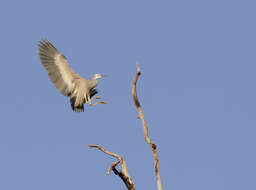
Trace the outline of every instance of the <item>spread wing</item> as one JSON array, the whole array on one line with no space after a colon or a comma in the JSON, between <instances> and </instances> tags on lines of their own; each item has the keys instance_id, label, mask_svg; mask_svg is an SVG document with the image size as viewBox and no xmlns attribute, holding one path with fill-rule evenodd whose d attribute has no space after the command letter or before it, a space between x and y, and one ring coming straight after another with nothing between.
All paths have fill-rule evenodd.
<instances>
[{"instance_id":1,"label":"spread wing","mask_svg":"<svg viewBox=\"0 0 256 190\"><path fill-rule=\"evenodd\" d=\"M39 54L42 64L48 73L50 79L58 90L63 94L63 95L68 96L72 93L75 87L74 81L80 78L80 76L75 72L72 69L69 65L64 55L60 54L56 48L47 40L41 40L39 46Z\"/></svg>"}]
</instances>

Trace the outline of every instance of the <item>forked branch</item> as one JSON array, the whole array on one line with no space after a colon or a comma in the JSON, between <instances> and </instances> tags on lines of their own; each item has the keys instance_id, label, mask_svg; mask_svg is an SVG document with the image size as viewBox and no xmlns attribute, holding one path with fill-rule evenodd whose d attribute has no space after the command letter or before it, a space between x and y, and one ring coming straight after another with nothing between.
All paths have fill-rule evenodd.
<instances>
[{"instance_id":1,"label":"forked branch","mask_svg":"<svg viewBox=\"0 0 256 190\"><path fill-rule=\"evenodd\" d=\"M130 176L129 176L126 164L123 158L119 155L108 151L100 146L96 145L88 145L88 147L92 148L96 148L105 153L109 155L118 159L118 161L111 164L109 170L108 168L107 174L109 175L111 172L112 171L122 179L126 186L128 190L135 190L135 186ZM121 171L119 171L114 167L121 163Z\"/></svg>"},{"instance_id":2,"label":"forked branch","mask_svg":"<svg viewBox=\"0 0 256 190\"><path fill-rule=\"evenodd\" d=\"M133 99L137 109L139 116L140 120L141 118L143 128L144 130L144 137L145 141L149 144L153 153L154 161L154 165L155 169L156 177L157 182L158 190L162 190L162 186L160 174L159 167L159 161L157 153L157 148L155 144L151 141L148 135L148 130L147 123L145 119L144 115L142 111L142 109L137 96L136 86L137 82L138 79L141 74L140 68L137 62L136 66L137 68L137 72L134 78L132 85L132 93Z\"/></svg>"}]
</instances>

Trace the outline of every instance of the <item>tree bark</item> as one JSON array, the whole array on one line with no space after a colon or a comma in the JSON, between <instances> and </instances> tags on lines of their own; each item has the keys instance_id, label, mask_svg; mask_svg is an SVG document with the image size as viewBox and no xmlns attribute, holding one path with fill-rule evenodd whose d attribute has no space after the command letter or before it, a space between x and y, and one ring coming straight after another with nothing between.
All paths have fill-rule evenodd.
<instances>
[{"instance_id":1,"label":"tree bark","mask_svg":"<svg viewBox=\"0 0 256 190\"><path fill-rule=\"evenodd\" d=\"M140 120L141 119L144 132L144 138L146 142L147 143L148 143L153 153L154 161L154 165L158 190L162 190L162 186L160 174L159 167L159 161L157 153L157 147L150 139L148 133L148 128L147 123L143 114L142 109L137 96L136 86L138 79L141 74L140 68L138 64L138 63L136 64L137 68L137 72L134 78L132 85L132 93L133 99L137 109L139 116Z\"/></svg>"},{"instance_id":2,"label":"tree bark","mask_svg":"<svg viewBox=\"0 0 256 190\"><path fill-rule=\"evenodd\" d=\"M117 174L122 180L126 186L128 190L135 190L135 186L130 176L129 175L127 167L125 162L123 158L119 155L108 151L100 146L96 145L88 145L88 147L92 148L96 148L105 153L109 155L118 159L118 161L111 164L109 170L107 172L108 176L112 170L116 176ZM120 171L119 171L114 167L121 163L122 170Z\"/></svg>"}]
</instances>

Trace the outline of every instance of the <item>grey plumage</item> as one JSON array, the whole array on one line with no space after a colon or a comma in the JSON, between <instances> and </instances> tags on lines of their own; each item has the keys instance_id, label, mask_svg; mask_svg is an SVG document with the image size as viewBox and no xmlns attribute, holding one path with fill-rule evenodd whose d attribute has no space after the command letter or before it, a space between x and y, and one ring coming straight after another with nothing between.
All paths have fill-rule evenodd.
<instances>
[{"instance_id":1,"label":"grey plumage","mask_svg":"<svg viewBox=\"0 0 256 190\"><path fill-rule=\"evenodd\" d=\"M83 78L76 73L69 65L64 55L60 54L56 48L47 40L42 40L39 44L39 54L42 64L48 73L50 79L57 89L65 96L69 96L70 98L71 107L74 111L79 112L84 112L84 103L91 103L91 98L99 92L95 88L98 83L97 79L104 77L104 75L96 74L89 80Z\"/></svg>"}]
</instances>

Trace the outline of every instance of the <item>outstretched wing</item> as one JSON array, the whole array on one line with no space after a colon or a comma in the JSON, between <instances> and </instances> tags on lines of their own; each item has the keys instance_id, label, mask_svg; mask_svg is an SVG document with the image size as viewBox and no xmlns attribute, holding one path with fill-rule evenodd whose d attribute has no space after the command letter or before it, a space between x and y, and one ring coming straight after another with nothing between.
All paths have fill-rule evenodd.
<instances>
[{"instance_id":1,"label":"outstretched wing","mask_svg":"<svg viewBox=\"0 0 256 190\"><path fill-rule=\"evenodd\" d=\"M48 73L50 79L58 90L63 94L63 95L68 96L72 93L75 87L74 80L79 79L80 77L77 73L72 70L67 61L67 60L64 55L60 54L56 48L47 40L41 40L39 46L39 54L42 64Z\"/></svg>"}]
</instances>

